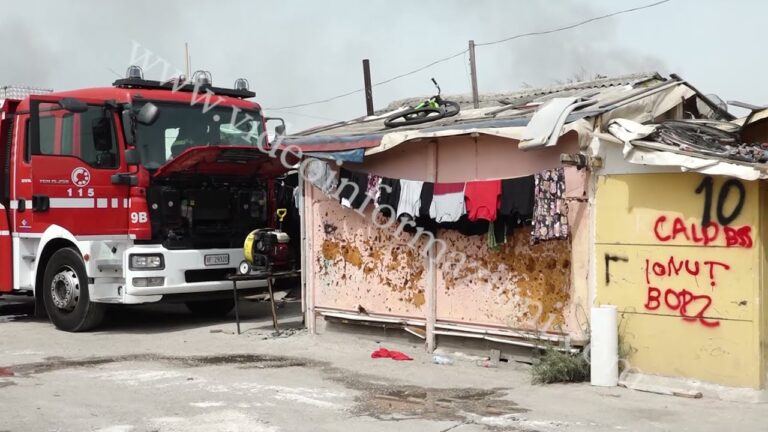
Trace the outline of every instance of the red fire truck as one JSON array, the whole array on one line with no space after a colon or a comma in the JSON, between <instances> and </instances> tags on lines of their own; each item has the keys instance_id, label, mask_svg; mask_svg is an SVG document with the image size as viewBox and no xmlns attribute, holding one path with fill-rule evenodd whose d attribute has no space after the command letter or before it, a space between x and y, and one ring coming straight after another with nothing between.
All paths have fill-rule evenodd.
<instances>
[{"instance_id":1,"label":"red fire truck","mask_svg":"<svg viewBox=\"0 0 768 432\"><path fill-rule=\"evenodd\" d=\"M68 331L85 331L99 325L108 304L138 304L167 300L185 302L193 313L225 313L231 310L231 283L226 279L243 259L243 241L251 230L272 224L272 177L286 171L279 161L264 152L265 119L258 104L247 100L254 96L244 78L236 81L234 88L213 87L208 72L165 82L145 80L141 69L132 65L126 78L115 81L112 87L45 93L0 86L0 293L34 295L38 312L44 310L57 328ZM263 286L259 281L241 285L246 289Z\"/></svg>"}]
</instances>

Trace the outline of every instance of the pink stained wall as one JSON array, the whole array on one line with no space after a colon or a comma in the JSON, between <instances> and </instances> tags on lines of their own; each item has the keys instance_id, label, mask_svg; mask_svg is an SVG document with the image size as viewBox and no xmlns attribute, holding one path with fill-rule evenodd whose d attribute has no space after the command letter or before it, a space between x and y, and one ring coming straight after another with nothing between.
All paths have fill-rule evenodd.
<instances>
[{"instance_id":1,"label":"pink stained wall","mask_svg":"<svg viewBox=\"0 0 768 432\"><path fill-rule=\"evenodd\" d=\"M430 154L429 146L436 142L437 182L462 182L481 179L515 178L534 174L544 170L560 166L560 153L578 153L578 141L576 132L570 132L560 138L558 146L543 149L524 151L518 149L518 141L489 135L445 137L434 140L424 140L403 143L388 151L366 157L363 164L348 164L347 168L394 178L428 181L435 181L430 175L430 166L435 162Z\"/></svg>"},{"instance_id":2,"label":"pink stained wall","mask_svg":"<svg viewBox=\"0 0 768 432\"><path fill-rule=\"evenodd\" d=\"M584 201L570 200L569 207L572 239L564 241L553 241L531 246L529 240L530 228L519 228L497 252L487 249L485 236L466 237L454 231L440 230L437 237L449 244L449 250L463 251L468 258L467 265L458 274L446 263L437 270L436 300L438 321L482 325L491 327L549 331L568 334L578 340L582 335L583 310L587 310L588 231L589 209ZM419 246L415 249L407 246L413 235L405 233L394 235L395 227L380 229L370 222L370 207L363 217L323 195L319 190L312 189L308 196L311 214L308 220L313 245L308 258L310 291L314 296L315 306L356 312L360 307L371 313L423 319L426 314L427 267ZM517 141L482 135L476 138L465 136L405 143L381 154L368 156L363 164L345 164L346 169L397 178L431 181L436 171L437 181L446 182L521 177L559 166L560 153L575 153L578 149L576 133L562 137L558 147L524 152L517 148ZM566 168L567 196L580 199L585 196L588 174L573 168Z\"/></svg>"}]
</instances>

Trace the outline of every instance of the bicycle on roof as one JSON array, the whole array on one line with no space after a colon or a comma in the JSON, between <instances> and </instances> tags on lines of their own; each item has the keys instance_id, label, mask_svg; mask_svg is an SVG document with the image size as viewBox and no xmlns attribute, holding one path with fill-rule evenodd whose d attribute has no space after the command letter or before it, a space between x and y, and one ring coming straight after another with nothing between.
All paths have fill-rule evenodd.
<instances>
[{"instance_id":1,"label":"bicycle on roof","mask_svg":"<svg viewBox=\"0 0 768 432\"><path fill-rule=\"evenodd\" d=\"M386 127L391 128L410 125L416 125L454 116L460 112L460 105L456 102L445 100L441 97L441 91L440 87L434 78L431 79L437 90L437 94L422 102L415 106L395 113L386 118L384 123Z\"/></svg>"}]
</instances>

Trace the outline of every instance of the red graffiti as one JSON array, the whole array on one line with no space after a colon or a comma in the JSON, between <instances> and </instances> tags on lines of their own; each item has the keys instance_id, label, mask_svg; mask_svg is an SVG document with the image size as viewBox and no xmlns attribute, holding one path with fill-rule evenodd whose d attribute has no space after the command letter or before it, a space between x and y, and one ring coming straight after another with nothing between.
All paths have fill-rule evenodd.
<instances>
[{"instance_id":1,"label":"red graffiti","mask_svg":"<svg viewBox=\"0 0 768 432\"><path fill-rule=\"evenodd\" d=\"M707 327L718 327L720 322L705 319L705 314L712 304L712 298L708 295L697 295L685 289L677 291L671 288L667 289L663 292L663 299L661 289L649 286L648 289L646 302L644 306L646 310L656 311L662 306L662 301L667 308L678 313L685 321L697 321Z\"/></svg>"},{"instance_id":2,"label":"red graffiti","mask_svg":"<svg viewBox=\"0 0 768 432\"><path fill-rule=\"evenodd\" d=\"M668 261L652 261L646 258L646 270L645 268L646 283L651 284L651 276L664 277L676 277L681 275L689 275L695 277L699 275L702 269L707 270L711 286L716 286L716 279L715 268L721 268L724 270L730 270L731 266L723 262L715 261L703 261L687 259L678 259L671 255Z\"/></svg>"},{"instance_id":3,"label":"red graffiti","mask_svg":"<svg viewBox=\"0 0 768 432\"><path fill-rule=\"evenodd\" d=\"M661 215L656 220L654 224L653 231L656 238L661 242L667 242L679 239L683 239L694 244L700 244L706 246L716 242L720 240L724 241L727 247L734 247L751 248L753 245L750 226L743 226L738 228L734 228L729 226L721 226L714 222L710 222L703 225L699 225L692 223L687 225L683 219L679 217L675 217L670 227L667 216Z\"/></svg>"}]
</instances>

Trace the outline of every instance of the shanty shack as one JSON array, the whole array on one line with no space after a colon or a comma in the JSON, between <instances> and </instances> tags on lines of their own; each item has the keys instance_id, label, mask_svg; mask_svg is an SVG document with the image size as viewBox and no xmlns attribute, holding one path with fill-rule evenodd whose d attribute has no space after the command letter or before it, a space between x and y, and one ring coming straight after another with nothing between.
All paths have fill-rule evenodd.
<instances>
[{"instance_id":1,"label":"shanty shack","mask_svg":"<svg viewBox=\"0 0 768 432\"><path fill-rule=\"evenodd\" d=\"M447 97L462 105L457 115L417 125L387 128L384 119L414 101L397 102L377 115L315 128L287 138L283 144L299 147L309 161L303 170L304 270L308 325L312 330L321 319L395 326L424 339L432 351L444 336L483 339L503 344L535 346L547 341L568 349L589 344L589 311L593 305L612 304L619 308L621 342L630 347L627 361L636 373L691 378L725 385L758 388L765 386L766 290L763 217L766 193L761 179L765 177L768 154L761 145L768 132L768 116L756 106L751 118L737 120L720 100L705 96L678 75L637 74L481 97L478 109L465 97Z\"/></svg>"}]
</instances>

